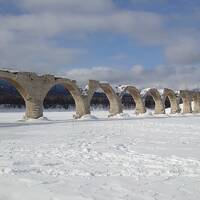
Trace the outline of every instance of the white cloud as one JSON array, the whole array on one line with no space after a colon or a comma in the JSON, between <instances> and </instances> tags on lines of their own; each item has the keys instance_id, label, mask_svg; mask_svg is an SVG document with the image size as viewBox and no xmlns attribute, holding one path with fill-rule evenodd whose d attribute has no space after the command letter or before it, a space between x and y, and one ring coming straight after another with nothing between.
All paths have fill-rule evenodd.
<instances>
[{"instance_id":1,"label":"white cloud","mask_svg":"<svg viewBox=\"0 0 200 200\"><path fill-rule=\"evenodd\" d=\"M118 61L123 60L129 57L127 55L123 53L121 53L111 56L111 59L114 60Z\"/></svg>"},{"instance_id":2,"label":"white cloud","mask_svg":"<svg viewBox=\"0 0 200 200\"><path fill-rule=\"evenodd\" d=\"M76 44L76 36L84 35L86 36L91 33L105 33L122 34L142 40L157 40L156 34L161 32L162 26L162 18L158 15L153 13L132 11L127 11L117 10L111 2L106 0L96 0L98 1L89 0L85 1L83 5L92 11L84 12L78 11L74 8L81 9L84 1L78 0L74 1L69 1L59 0L55 6L55 1L50 0L50 1L45 0L41 2L37 0L31 1L26 1L20 0L22 6L30 11L24 13L27 14L11 15L0 15L0 22L1 26L0 33L0 41L3 41L0 45L0 64L8 66L16 66L21 69L30 69L30 65L33 71L38 71L38 69L44 68L43 71L50 72L54 72L53 66L57 66L56 70L62 70L64 65L66 67L73 62L77 62L76 58L80 52L83 53L83 48L82 46L77 46L76 49L72 49L65 44L65 48L61 45L51 45L56 42L57 38L67 37L69 41L70 37ZM68 7L66 12L59 12L58 6L63 7ZM67 12L69 8L76 10L73 12ZM42 7L45 7L45 12L41 11ZM88 51L84 47L84 52Z\"/></svg>"},{"instance_id":3,"label":"white cloud","mask_svg":"<svg viewBox=\"0 0 200 200\"><path fill-rule=\"evenodd\" d=\"M7 30L0 30L0 49L5 48L6 48L6 45L13 40L13 33Z\"/></svg>"},{"instance_id":4,"label":"white cloud","mask_svg":"<svg viewBox=\"0 0 200 200\"><path fill-rule=\"evenodd\" d=\"M16 0L17 3L22 5L20 6L32 12L50 12L48 11L55 12L96 12L108 10L112 9L114 5L113 6L112 0L41 0Z\"/></svg>"},{"instance_id":5,"label":"white cloud","mask_svg":"<svg viewBox=\"0 0 200 200\"><path fill-rule=\"evenodd\" d=\"M131 70L134 75L138 75L141 76L144 71L144 67L141 65L134 65Z\"/></svg>"},{"instance_id":6,"label":"white cloud","mask_svg":"<svg viewBox=\"0 0 200 200\"><path fill-rule=\"evenodd\" d=\"M19 37L15 37L11 42L7 42L6 45L0 46L0 66L8 68L10 67L17 70L30 71L46 73L54 73L58 71L72 63L76 57L79 57L85 53L84 49L78 49L57 47L57 46L49 42L42 40L35 40L33 41Z\"/></svg>"},{"instance_id":7,"label":"white cloud","mask_svg":"<svg viewBox=\"0 0 200 200\"><path fill-rule=\"evenodd\" d=\"M99 32L109 32L127 34L129 35L145 41L151 40L155 41L158 39L158 35L162 33L162 24L163 20L161 16L156 14L147 12L125 11L113 11L105 14L93 13L53 13L25 14L17 16L0 16L1 29L15 31L23 33L26 35L41 37L50 37L55 36L59 34L65 33L72 34L78 32L82 33Z\"/></svg>"},{"instance_id":8,"label":"white cloud","mask_svg":"<svg viewBox=\"0 0 200 200\"><path fill-rule=\"evenodd\" d=\"M179 87L183 79L185 84L190 86L194 82L189 74L190 69L196 72L195 77L199 76L198 64L200 61L200 49L199 32L198 27L184 26L184 21L194 22L198 15L182 17L178 15L169 16L152 12L121 9L116 7L112 0L21 0L13 0L16 4L23 12L23 14L14 14L0 15L0 65L5 67L9 66L13 66L19 69L34 71L40 71L49 73L60 72L64 69L70 69L69 66L77 62L81 63L80 55L81 57L88 51L84 46L78 45L74 48L68 47L67 42L63 45L56 44L57 38L62 39L64 37L79 44L77 37L98 33L121 35L125 36L144 45L160 46L163 50L167 61L171 67L164 65L148 71L139 65L135 66L127 72L122 69L104 67L88 69L79 69L67 70L67 74L72 77L76 75L83 83L87 78L107 80L113 83L136 83L140 85L150 84L154 85L161 84L178 85ZM115 59L125 59L126 51L124 55L116 54ZM196 68L190 66L196 62ZM196 77L194 81L199 81Z\"/></svg>"},{"instance_id":9,"label":"white cloud","mask_svg":"<svg viewBox=\"0 0 200 200\"><path fill-rule=\"evenodd\" d=\"M200 45L199 47L200 42L199 41L192 38L184 38L179 41L176 42L170 46L166 48L165 52L166 58L169 63L182 64L190 64L199 63L200 61Z\"/></svg>"},{"instance_id":10,"label":"white cloud","mask_svg":"<svg viewBox=\"0 0 200 200\"><path fill-rule=\"evenodd\" d=\"M199 80L200 74L200 65L186 65L188 66L173 65L165 66L167 65L158 66L150 70L145 68L140 65L136 65L129 69L117 69L106 67L97 67L81 69L75 69L69 70L63 73L66 77L77 80L82 85L86 84L89 79L93 79L101 81L107 81L115 86L122 84L130 84L135 86L139 88L148 87L154 87L161 88L168 87L174 89L187 89L200 88L200 84Z\"/></svg>"}]
</instances>

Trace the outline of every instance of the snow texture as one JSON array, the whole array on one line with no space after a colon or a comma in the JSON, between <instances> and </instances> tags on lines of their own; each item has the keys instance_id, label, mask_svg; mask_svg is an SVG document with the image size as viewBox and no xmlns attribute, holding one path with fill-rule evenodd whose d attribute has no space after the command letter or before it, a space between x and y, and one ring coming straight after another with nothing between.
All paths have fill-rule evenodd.
<instances>
[{"instance_id":1,"label":"snow texture","mask_svg":"<svg viewBox=\"0 0 200 200\"><path fill-rule=\"evenodd\" d=\"M137 116L131 111L124 111L124 113L115 117L107 118L108 112L102 111L96 111L92 113L98 118L88 115L79 120L73 120L73 112L45 112L45 118L25 121L21 119L24 112L4 112L0 114L0 200L7 200L82 200L168 200L172 199L179 200L195 200L200 199L200 155L199 151L200 147L200 115L183 115L179 114L175 115L155 116L150 112Z\"/></svg>"},{"instance_id":2,"label":"snow texture","mask_svg":"<svg viewBox=\"0 0 200 200\"><path fill-rule=\"evenodd\" d=\"M151 88L146 88L142 89L140 93L141 97L145 97L146 96L148 92Z\"/></svg>"},{"instance_id":3,"label":"snow texture","mask_svg":"<svg viewBox=\"0 0 200 200\"><path fill-rule=\"evenodd\" d=\"M117 87L117 91L121 93L125 92L123 91L130 85L121 85Z\"/></svg>"}]
</instances>

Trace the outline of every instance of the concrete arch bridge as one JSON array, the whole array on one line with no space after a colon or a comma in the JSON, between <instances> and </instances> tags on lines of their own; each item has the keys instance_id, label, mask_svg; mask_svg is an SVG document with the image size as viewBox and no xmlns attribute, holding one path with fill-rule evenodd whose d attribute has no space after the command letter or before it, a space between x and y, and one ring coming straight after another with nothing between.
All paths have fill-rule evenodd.
<instances>
[{"instance_id":1,"label":"concrete arch bridge","mask_svg":"<svg viewBox=\"0 0 200 200\"><path fill-rule=\"evenodd\" d=\"M102 89L109 101L110 105L109 116L112 116L123 112L123 107L121 101L122 96L127 92L130 93L136 104L136 113L141 114L146 112L144 101L147 95L150 95L153 99L155 103L155 114L165 114L165 108L164 103L167 97L169 99L171 107L171 113L179 113L181 109L180 110L179 103L181 98L183 102L183 113L200 113L200 92L196 92L185 90L181 90L177 93L170 89L166 88L163 90L159 90L155 88L151 88L140 91L136 87L128 85L118 87L118 93L113 89L109 83L104 83L97 81L93 80L89 80L88 84L85 90L80 89L77 85L76 81L65 78L58 77L51 75L38 75L32 72L14 72L6 70L0 70L0 79L6 80L12 84L18 91L23 98L25 102L26 107L25 118L31 118L35 119L39 118L43 116L43 102L49 90L55 85L60 84L64 86L71 94L75 101L76 111L75 118L79 118L85 115L90 114L90 103L93 95L97 89Z\"/></svg>"}]
</instances>

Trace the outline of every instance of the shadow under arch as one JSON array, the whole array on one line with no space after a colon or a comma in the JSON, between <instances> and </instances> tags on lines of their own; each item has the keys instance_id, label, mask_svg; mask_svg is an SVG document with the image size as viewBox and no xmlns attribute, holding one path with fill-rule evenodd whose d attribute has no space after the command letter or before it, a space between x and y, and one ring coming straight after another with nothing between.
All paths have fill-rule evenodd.
<instances>
[{"instance_id":1,"label":"shadow under arch","mask_svg":"<svg viewBox=\"0 0 200 200\"><path fill-rule=\"evenodd\" d=\"M117 95L113 89L110 85L111 84L105 83L101 83L97 81L93 80L89 80L88 91L88 104L90 107L91 100L96 90L101 89L102 89L109 101L110 108L109 111L109 116L114 116L114 115L122 113L122 106L120 98Z\"/></svg>"},{"instance_id":2,"label":"shadow under arch","mask_svg":"<svg viewBox=\"0 0 200 200\"><path fill-rule=\"evenodd\" d=\"M44 109L58 108L62 108L66 110L74 110L75 108L75 103L74 99L71 94L64 86L60 84L57 84L52 87L51 88L48 92L44 99L43 105Z\"/></svg>"},{"instance_id":3,"label":"shadow under arch","mask_svg":"<svg viewBox=\"0 0 200 200\"><path fill-rule=\"evenodd\" d=\"M0 76L0 79L3 80L7 81L10 85L14 86L21 96L23 97L24 101L28 98L28 93L22 85L19 85L21 84L11 78L7 78Z\"/></svg>"},{"instance_id":4,"label":"shadow under arch","mask_svg":"<svg viewBox=\"0 0 200 200\"><path fill-rule=\"evenodd\" d=\"M104 91L100 88L96 90L93 95L90 101L90 110L91 114L97 116L95 117L101 116L98 112L96 113L95 111L108 111L109 113L110 108L110 104L109 100Z\"/></svg>"},{"instance_id":5,"label":"shadow under arch","mask_svg":"<svg viewBox=\"0 0 200 200\"><path fill-rule=\"evenodd\" d=\"M62 78L56 78L55 82L51 85L49 87L44 94L43 100L43 102L48 93L51 89L52 88L57 85L61 85L70 93L73 98L75 103L75 107L76 113L73 117L75 118L79 118L83 116L83 115L90 114L90 111L87 102L87 96L84 96L81 92L81 91L76 84L76 82L68 79Z\"/></svg>"},{"instance_id":6,"label":"shadow under arch","mask_svg":"<svg viewBox=\"0 0 200 200\"><path fill-rule=\"evenodd\" d=\"M155 103L155 112L153 113L158 114L165 114L165 111L162 99L161 100L161 96L159 92L156 88L152 88L150 89L141 91L141 93L144 93L143 96L145 99L147 96L147 95L151 96L153 99Z\"/></svg>"},{"instance_id":7,"label":"shadow under arch","mask_svg":"<svg viewBox=\"0 0 200 200\"><path fill-rule=\"evenodd\" d=\"M130 93L127 91L127 92L120 94L121 101L122 103L122 107L124 111L126 109L131 110L131 109L135 110L136 104Z\"/></svg>"},{"instance_id":8,"label":"shadow under arch","mask_svg":"<svg viewBox=\"0 0 200 200\"><path fill-rule=\"evenodd\" d=\"M167 98L168 98L170 102L171 112L169 113L173 114L178 113L180 112L180 108L178 103L176 95L174 91L168 88L164 88L163 95L163 105L165 105L165 102Z\"/></svg>"},{"instance_id":9,"label":"shadow under arch","mask_svg":"<svg viewBox=\"0 0 200 200\"><path fill-rule=\"evenodd\" d=\"M0 80L4 80L5 81L10 85L16 89L20 96L20 100L22 97L23 101L24 102L20 102L24 105L25 105L26 110L27 108L26 103L26 99L29 98L28 95L27 91L25 90L26 89L21 86L23 85L19 85L21 84L11 78L6 78L2 76L0 76ZM25 113L24 116L25 118Z\"/></svg>"},{"instance_id":10,"label":"shadow under arch","mask_svg":"<svg viewBox=\"0 0 200 200\"><path fill-rule=\"evenodd\" d=\"M142 99L139 91L136 87L132 86L126 86L120 89L122 89L122 96L123 94L123 93L128 92L129 92L129 93L132 97L135 103L135 110L136 114L142 114L146 112L146 111L143 100Z\"/></svg>"}]
</instances>

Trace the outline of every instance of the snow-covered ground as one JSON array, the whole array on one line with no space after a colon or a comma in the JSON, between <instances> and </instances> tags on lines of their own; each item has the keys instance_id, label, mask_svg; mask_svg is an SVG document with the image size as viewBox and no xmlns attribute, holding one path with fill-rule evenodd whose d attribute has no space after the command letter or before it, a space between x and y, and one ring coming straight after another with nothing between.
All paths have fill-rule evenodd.
<instances>
[{"instance_id":1,"label":"snow-covered ground","mask_svg":"<svg viewBox=\"0 0 200 200\"><path fill-rule=\"evenodd\" d=\"M9 199L18 200L120 200L196 200L200 199L200 115L177 115L171 116L165 115L155 116L148 114L141 116L136 116L130 111L125 111L126 114L118 116L114 118L106 119L108 112L102 111L98 111L91 113L97 117L87 116L79 120L72 120L73 112L59 111L45 112L45 119L22 121L23 111L11 112L4 111L0 115L0 200L5 200Z\"/></svg>"}]
</instances>

